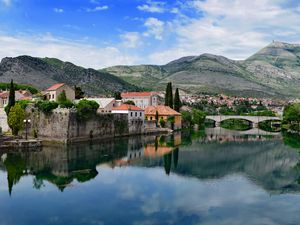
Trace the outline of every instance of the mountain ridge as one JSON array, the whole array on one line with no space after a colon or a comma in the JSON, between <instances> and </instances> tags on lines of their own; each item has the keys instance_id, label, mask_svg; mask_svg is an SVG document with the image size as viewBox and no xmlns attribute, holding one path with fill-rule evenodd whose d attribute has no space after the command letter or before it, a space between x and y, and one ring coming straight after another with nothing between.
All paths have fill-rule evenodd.
<instances>
[{"instance_id":1,"label":"mountain ridge","mask_svg":"<svg viewBox=\"0 0 300 225\"><path fill-rule=\"evenodd\" d=\"M88 95L109 94L119 91L123 91L140 90L140 88L130 84L123 80L111 74L105 72L101 72L90 68L88 69L75 65L69 62L64 62L58 59L52 58L39 58L22 55L24 56L12 57L7 57L2 59L0 65L0 78L1 82L9 82L12 78L16 83L29 84L43 90L56 83L63 82L71 86L80 86Z\"/></svg>"},{"instance_id":2,"label":"mountain ridge","mask_svg":"<svg viewBox=\"0 0 300 225\"><path fill-rule=\"evenodd\" d=\"M220 92L232 95L242 95L257 97L296 97L300 95L300 88L298 91L298 86L300 86L300 45L281 42L273 42L262 49L244 60L233 60L220 55L216 55L205 53L198 56L186 56L172 61L164 65L154 65L118 66L105 68L101 70L115 75L134 84L138 84L142 87L146 87L146 85L150 85L155 89L162 90L166 83L172 81L175 86L187 91L194 93L205 92L220 93ZM153 72L162 71L161 76L151 80L154 76Z\"/></svg>"}]
</instances>

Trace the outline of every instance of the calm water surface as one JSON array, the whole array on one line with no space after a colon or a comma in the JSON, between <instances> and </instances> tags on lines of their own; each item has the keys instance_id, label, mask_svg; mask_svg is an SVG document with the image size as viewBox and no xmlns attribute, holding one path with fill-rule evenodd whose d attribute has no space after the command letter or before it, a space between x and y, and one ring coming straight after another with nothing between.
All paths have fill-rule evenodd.
<instances>
[{"instance_id":1,"label":"calm water surface","mask_svg":"<svg viewBox=\"0 0 300 225\"><path fill-rule=\"evenodd\" d=\"M0 225L67 224L81 225L90 224L94 225L114 224L119 225L134 224L138 225L167 224L290 224L300 224L300 187L298 183L300 175L299 137L293 136L236 135L229 132L216 132L209 129L205 132L181 133L166 137L137 137L98 143L79 144L67 147L55 146L23 152L1 152L0 173Z\"/></svg>"}]
</instances>

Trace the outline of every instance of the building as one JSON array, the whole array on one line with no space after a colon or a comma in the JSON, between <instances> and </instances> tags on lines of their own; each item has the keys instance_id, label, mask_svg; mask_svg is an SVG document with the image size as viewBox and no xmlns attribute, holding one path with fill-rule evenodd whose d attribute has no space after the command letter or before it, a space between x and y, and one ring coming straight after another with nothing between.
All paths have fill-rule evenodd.
<instances>
[{"instance_id":1,"label":"building","mask_svg":"<svg viewBox=\"0 0 300 225\"><path fill-rule=\"evenodd\" d=\"M137 107L144 109L149 106L157 106L158 104L158 94L155 92L125 92L127 93L122 93L121 95L123 102L129 101L133 101Z\"/></svg>"},{"instance_id":2,"label":"building","mask_svg":"<svg viewBox=\"0 0 300 225\"><path fill-rule=\"evenodd\" d=\"M15 99L16 101L23 100L32 100L32 95L30 91L26 90L16 90L15 93ZM4 107L8 104L9 96L9 91L2 91L4 92L0 92L0 108Z\"/></svg>"},{"instance_id":3,"label":"building","mask_svg":"<svg viewBox=\"0 0 300 225\"><path fill-rule=\"evenodd\" d=\"M64 90L66 94L66 98L71 101L74 101L75 99L75 90L64 83L57 83L59 84L55 84L49 88L45 91L44 92L45 95L47 100L53 101L57 101L58 99L58 97Z\"/></svg>"},{"instance_id":4,"label":"building","mask_svg":"<svg viewBox=\"0 0 300 225\"><path fill-rule=\"evenodd\" d=\"M118 106L116 101L115 98L86 98L86 100L93 101L97 102L99 104L98 113L111 113L111 112L113 108Z\"/></svg>"},{"instance_id":5,"label":"building","mask_svg":"<svg viewBox=\"0 0 300 225\"><path fill-rule=\"evenodd\" d=\"M113 108L111 112L114 114L126 114L128 117L128 124L129 132L132 133L132 132L141 133L144 131L144 123L145 117L144 110L136 106L127 104L123 104L119 106Z\"/></svg>"},{"instance_id":6,"label":"building","mask_svg":"<svg viewBox=\"0 0 300 225\"><path fill-rule=\"evenodd\" d=\"M157 120L158 124L160 120L164 120L169 128L173 129L174 130L181 129L182 127L182 121L181 114L174 110L168 106L164 106L161 105L157 106L150 106L146 108L145 109L145 120L148 121L156 121L156 112L158 113L158 121ZM170 122L170 118L174 117L173 123Z\"/></svg>"}]
</instances>

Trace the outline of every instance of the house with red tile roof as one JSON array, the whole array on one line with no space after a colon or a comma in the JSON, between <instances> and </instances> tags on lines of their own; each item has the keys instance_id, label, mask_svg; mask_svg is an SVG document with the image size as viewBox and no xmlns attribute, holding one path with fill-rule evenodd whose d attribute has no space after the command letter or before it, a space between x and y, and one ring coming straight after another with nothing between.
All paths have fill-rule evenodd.
<instances>
[{"instance_id":1,"label":"house with red tile roof","mask_svg":"<svg viewBox=\"0 0 300 225\"><path fill-rule=\"evenodd\" d=\"M123 104L121 105L113 108L111 112L111 113L116 114L123 114L127 115L128 119L128 122L129 132L140 130L140 132L143 132L144 128L144 123L145 117L144 110L136 106L127 104Z\"/></svg>"},{"instance_id":2,"label":"house with red tile roof","mask_svg":"<svg viewBox=\"0 0 300 225\"><path fill-rule=\"evenodd\" d=\"M170 128L174 130L177 130L182 128L182 121L181 114L168 106L158 105L160 106L150 106L145 108L145 120L148 121L156 121L156 111L158 114L158 119L157 123L159 124L159 121L164 120L168 126L168 124L170 124ZM169 122L172 120L173 120L173 122Z\"/></svg>"},{"instance_id":3,"label":"house with red tile roof","mask_svg":"<svg viewBox=\"0 0 300 225\"><path fill-rule=\"evenodd\" d=\"M15 99L16 101L21 100L32 100L32 95L30 91L26 90L16 90L15 93ZM0 92L0 108L3 107L4 107L8 104L9 96L9 91L2 91L4 92Z\"/></svg>"},{"instance_id":4,"label":"house with red tile roof","mask_svg":"<svg viewBox=\"0 0 300 225\"><path fill-rule=\"evenodd\" d=\"M149 106L157 106L158 104L158 94L155 92L124 92L126 93L122 93L121 95L123 102L129 101L133 101L135 104L137 106L143 109L144 109Z\"/></svg>"},{"instance_id":5,"label":"house with red tile roof","mask_svg":"<svg viewBox=\"0 0 300 225\"><path fill-rule=\"evenodd\" d=\"M71 101L74 101L75 99L75 90L69 86L64 83L58 83L53 85L46 90L44 92L47 100L53 101L57 101L59 95L64 91L65 91L67 99Z\"/></svg>"}]
</instances>

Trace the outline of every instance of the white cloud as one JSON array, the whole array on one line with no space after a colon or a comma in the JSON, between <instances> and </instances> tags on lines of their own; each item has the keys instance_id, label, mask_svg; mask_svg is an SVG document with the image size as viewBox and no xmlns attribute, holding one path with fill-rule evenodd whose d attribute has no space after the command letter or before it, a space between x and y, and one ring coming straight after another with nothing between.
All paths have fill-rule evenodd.
<instances>
[{"instance_id":1,"label":"white cloud","mask_svg":"<svg viewBox=\"0 0 300 225\"><path fill-rule=\"evenodd\" d=\"M54 12L59 13L63 13L65 11L63 9L59 8L54 8L54 10L53 8Z\"/></svg>"},{"instance_id":2,"label":"white cloud","mask_svg":"<svg viewBox=\"0 0 300 225\"><path fill-rule=\"evenodd\" d=\"M159 20L156 18L150 17L145 21L144 26L147 27L147 31L143 33L145 34L144 35L148 37L149 36L153 36L158 40L162 40L163 38L162 33L163 35L164 27L165 23L163 21Z\"/></svg>"},{"instance_id":3,"label":"white cloud","mask_svg":"<svg viewBox=\"0 0 300 225\"><path fill-rule=\"evenodd\" d=\"M195 0L190 2L189 8L194 14L199 13L199 17L189 17L188 14L178 16L174 21L169 21L172 25L172 34L175 40L172 46L167 49L152 53L149 57L151 63L165 63L173 59L188 55L199 55L203 53L210 53L225 56L234 59L245 59L263 47L275 40L296 43L300 42L300 15L297 9L286 8L282 6L284 0L254 0L250 1L236 0L221 1L219 0Z\"/></svg>"},{"instance_id":4,"label":"white cloud","mask_svg":"<svg viewBox=\"0 0 300 225\"><path fill-rule=\"evenodd\" d=\"M124 47L129 48L136 48L142 45L142 42L140 34L137 32L127 32L125 33L120 36L123 42L124 43L122 43Z\"/></svg>"},{"instance_id":5,"label":"white cloud","mask_svg":"<svg viewBox=\"0 0 300 225\"><path fill-rule=\"evenodd\" d=\"M102 5L104 6L98 6L94 8L91 9L91 8L86 9L86 12L94 12L107 10L110 8L106 5Z\"/></svg>"},{"instance_id":6,"label":"white cloud","mask_svg":"<svg viewBox=\"0 0 300 225\"><path fill-rule=\"evenodd\" d=\"M1 0L2 3L7 7L9 7L11 5L12 1L13 0Z\"/></svg>"},{"instance_id":7,"label":"white cloud","mask_svg":"<svg viewBox=\"0 0 300 225\"><path fill-rule=\"evenodd\" d=\"M165 11L165 7L164 9L165 4L164 2L160 2L148 0L147 3L147 4L140 5L136 8L142 11L144 11L154 13L164 13Z\"/></svg>"},{"instance_id":8,"label":"white cloud","mask_svg":"<svg viewBox=\"0 0 300 225\"><path fill-rule=\"evenodd\" d=\"M36 36L17 37L0 35L0 58L9 57L15 57L21 55L28 55L38 57L53 57L58 58L64 61L68 61L81 66L94 68L96 69L121 64L132 64L136 63L136 58L132 56L124 54L121 50L113 46L103 47L101 48L85 43L69 41L54 37L50 35Z\"/></svg>"}]
</instances>

